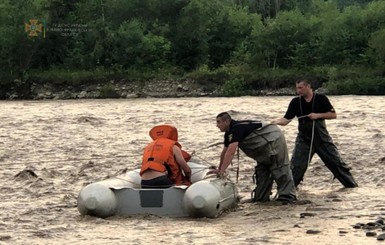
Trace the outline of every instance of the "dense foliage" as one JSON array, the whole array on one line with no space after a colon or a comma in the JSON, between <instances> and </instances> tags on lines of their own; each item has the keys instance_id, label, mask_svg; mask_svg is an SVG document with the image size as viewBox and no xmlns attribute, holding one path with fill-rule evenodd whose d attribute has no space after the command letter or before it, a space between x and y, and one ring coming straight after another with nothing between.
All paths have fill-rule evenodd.
<instances>
[{"instance_id":1,"label":"dense foliage","mask_svg":"<svg viewBox=\"0 0 385 245\"><path fill-rule=\"evenodd\" d=\"M16 1L3 0L0 4L0 83L1 89L0 98L4 98L7 91L14 90L27 91L32 82L48 82L72 84L99 82L118 78L133 79L164 78L181 79L188 77L206 80L217 79L226 96L247 94L248 89L262 87L274 89L291 85L296 78L306 75L327 87L332 94L385 94L385 1L367 0L174 0L25 0Z\"/></svg>"}]
</instances>

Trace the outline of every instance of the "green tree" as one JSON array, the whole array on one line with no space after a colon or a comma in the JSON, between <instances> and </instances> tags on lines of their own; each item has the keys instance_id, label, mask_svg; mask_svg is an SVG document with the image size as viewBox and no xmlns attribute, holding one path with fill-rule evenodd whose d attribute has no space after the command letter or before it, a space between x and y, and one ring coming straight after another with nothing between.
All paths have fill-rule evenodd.
<instances>
[{"instance_id":1,"label":"green tree","mask_svg":"<svg viewBox=\"0 0 385 245\"><path fill-rule=\"evenodd\" d=\"M222 10L218 15L218 17L215 21L215 25L209 30L209 38L208 42L209 48L208 52L209 58L209 66L212 68L216 68L227 63L230 59L234 51L238 48L242 41L250 35L252 29L252 25L254 20L254 15L249 14L245 9L241 9L232 7L227 7Z\"/></svg>"},{"instance_id":2,"label":"green tree","mask_svg":"<svg viewBox=\"0 0 385 245\"><path fill-rule=\"evenodd\" d=\"M138 20L123 22L117 33L116 42L116 59L117 63L125 68L146 68L159 69L164 67L170 58L171 43L165 38L161 36L158 36L150 32L145 33L144 24Z\"/></svg>"},{"instance_id":3,"label":"green tree","mask_svg":"<svg viewBox=\"0 0 385 245\"><path fill-rule=\"evenodd\" d=\"M374 58L381 66L385 65L385 47L384 43L385 37L385 28L382 29L377 31L373 33L369 39L368 43L370 48L368 51L369 52L371 56L376 57Z\"/></svg>"},{"instance_id":4,"label":"green tree","mask_svg":"<svg viewBox=\"0 0 385 245\"><path fill-rule=\"evenodd\" d=\"M6 78L1 80L3 81L14 78L21 78L26 75L33 62L36 52L43 42L42 34L43 30L43 26L42 20L44 16L41 11L42 7L45 3L44 1L33 1L25 0L23 1L2 1L0 9L0 20L2 24L0 27L0 33L2 38L0 40L0 78Z\"/></svg>"},{"instance_id":5,"label":"green tree","mask_svg":"<svg viewBox=\"0 0 385 245\"><path fill-rule=\"evenodd\" d=\"M304 55L303 46L307 44L311 39L311 32L314 27L313 23L297 10L294 11L281 11L276 18L268 20L264 28L252 32L251 38L253 41L250 51L254 54L255 59L251 61L255 64L260 64L261 57L265 63L265 67L272 68L287 68L291 66L294 59L298 63L304 63L300 61L301 57L292 57L296 55L299 56ZM295 52L296 49L299 52Z\"/></svg>"},{"instance_id":6,"label":"green tree","mask_svg":"<svg viewBox=\"0 0 385 245\"><path fill-rule=\"evenodd\" d=\"M221 6L218 1L192 0L179 12L179 17L174 25L170 27L170 33L171 31L170 39L172 43L172 51L174 55L175 63L187 70L192 70L202 65L207 63L208 59L209 43L208 45L210 29L215 25L215 21L221 12Z\"/></svg>"},{"instance_id":7,"label":"green tree","mask_svg":"<svg viewBox=\"0 0 385 245\"><path fill-rule=\"evenodd\" d=\"M341 12L336 12L337 6L327 14L323 13L323 26L320 35L318 48L319 64L342 65L366 65L368 62L368 57L366 57L368 46L368 39L372 33L382 28L385 20L381 14L385 12L385 4L382 2L378 2L367 5L365 8L356 6L348 7Z\"/></svg>"}]
</instances>

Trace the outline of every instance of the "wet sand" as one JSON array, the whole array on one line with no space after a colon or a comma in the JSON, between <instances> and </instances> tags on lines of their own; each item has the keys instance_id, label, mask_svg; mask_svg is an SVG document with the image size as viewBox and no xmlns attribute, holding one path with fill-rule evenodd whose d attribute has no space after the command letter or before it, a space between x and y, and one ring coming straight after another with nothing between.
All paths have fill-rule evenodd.
<instances>
[{"instance_id":1,"label":"wet sand","mask_svg":"<svg viewBox=\"0 0 385 245\"><path fill-rule=\"evenodd\" d=\"M0 244L211 244L379 244L375 236L369 237L365 234L370 230L353 228L354 224L372 222L385 217L385 147L384 96L329 96L338 114L337 120L327 120L328 129L343 158L351 168L360 188L345 189L331 174L317 156L313 158L303 182L298 191L298 198L310 200L311 204L282 206L249 203L250 193L253 188L251 177L254 166L254 161L240 154L240 173L238 182L239 190L243 198L236 209L225 213L215 219L171 218L146 215L102 219L88 216L81 217L76 207L76 199L81 188L90 183L117 175L124 171L139 167L142 149L149 141L148 131L153 126L166 123L175 125L179 130L180 142L187 151L195 151L195 159L209 165L218 165L221 146L216 144L222 141L224 135L215 127L215 117L219 112L231 110L234 119L256 119L263 118L269 121L283 116L291 97L271 97L207 98L92 100L46 101L1 101L0 122ZM292 122L283 128L290 152L292 151L297 130L297 121ZM235 182L235 169L238 163L235 159L234 166L227 172ZM373 228L377 236L385 232L378 228Z\"/></svg>"}]
</instances>

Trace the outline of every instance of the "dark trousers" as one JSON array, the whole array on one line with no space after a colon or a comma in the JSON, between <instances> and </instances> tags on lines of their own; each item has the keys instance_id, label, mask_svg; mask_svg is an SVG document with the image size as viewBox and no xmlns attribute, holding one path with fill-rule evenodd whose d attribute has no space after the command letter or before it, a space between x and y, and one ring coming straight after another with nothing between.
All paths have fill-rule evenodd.
<instances>
[{"instance_id":1,"label":"dark trousers","mask_svg":"<svg viewBox=\"0 0 385 245\"><path fill-rule=\"evenodd\" d=\"M328 132L324 121L314 121L315 125L313 131L313 122L300 123L298 127L299 132L297 136L295 146L291 160L291 164L294 182L296 187L302 181L308 166L309 160L309 153L310 155L310 161L316 152L326 166L341 183L343 185L350 188L358 186L350 172L350 169L342 160L339 153ZM313 134L313 143L311 146L312 135Z\"/></svg>"},{"instance_id":2,"label":"dark trousers","mask_svg":"<svg viewBox=\"0 0 385 245\"><path fill-rule=\"evenodd\" d=\"M141 180L141 187L145 189L164 188L168 188L174 185L172 181L165 175L163 176L157 177L153 179L147 180Z\"/></svg>"}]
</instances>

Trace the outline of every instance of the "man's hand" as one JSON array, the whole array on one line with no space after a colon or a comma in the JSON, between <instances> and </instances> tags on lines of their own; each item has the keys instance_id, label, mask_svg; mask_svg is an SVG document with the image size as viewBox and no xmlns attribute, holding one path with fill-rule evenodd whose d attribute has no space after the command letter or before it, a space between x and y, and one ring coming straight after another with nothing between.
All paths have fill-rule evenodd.
<instances>
[{"instance_id":1,"label":"man's hand","mask_svg":"<svg viewBox=\"0 0 385 245\"><path fill-rule=\"evenodd\" d=\"M311 113L306 116L308 117L312 120L315 120L320 118L319 114L315 113Z\"/></svg>"},{"instance_id":2,"label":"man's hand","mask_svg":"<svg viewBox=\"0 0 385 245\"><path fill-rule=\"evenodd\" d=\"M227 178L227 174L224 172L218 172L217 174L217 178Z\"/></svg>"},{"instance_id":3,"label":"man's hand","mask_svg":"<svg viewBox=\"0 0 385 245\"><path fill-rule=\"evenodd\" d=\"M216 166L211 166L208 168L209 170L210 171L206 174L217 174L218 172L218 170Z\"/></svg>"},{"instance_id":4,"label":"man's hand","mask_svg":"<svg viewBox=\"0 0 385 245\"><path fill-rule=\"evenodd\" d=\"M276 125L279 125L284 126L288 124L291 120L289 120L285 118L281 118L273 120L269 123Z\"/></svg>"},{"instance_id":5,"label":"man's hand","mask_svg":"<svg viewBox=\"0 0 385 245\"><path fill-rule=\"evenodd\" d=\"M337 117L337 115L335 111L329 111L331 112L319 113L311 113L308 115L307 115L310 119L314 120L319 119L336 119Z\"/></svg>"},{"instance_id":6,"label":"man's hand","mask_svg":"<svg viewBox=\"0 0 385 245\"><path fill-rule=\"evenodd\" d=\"M186 178L190 180L191 178L192 172L190 171L184 171L184 174Z\"/></svg>"}]
</instances>

